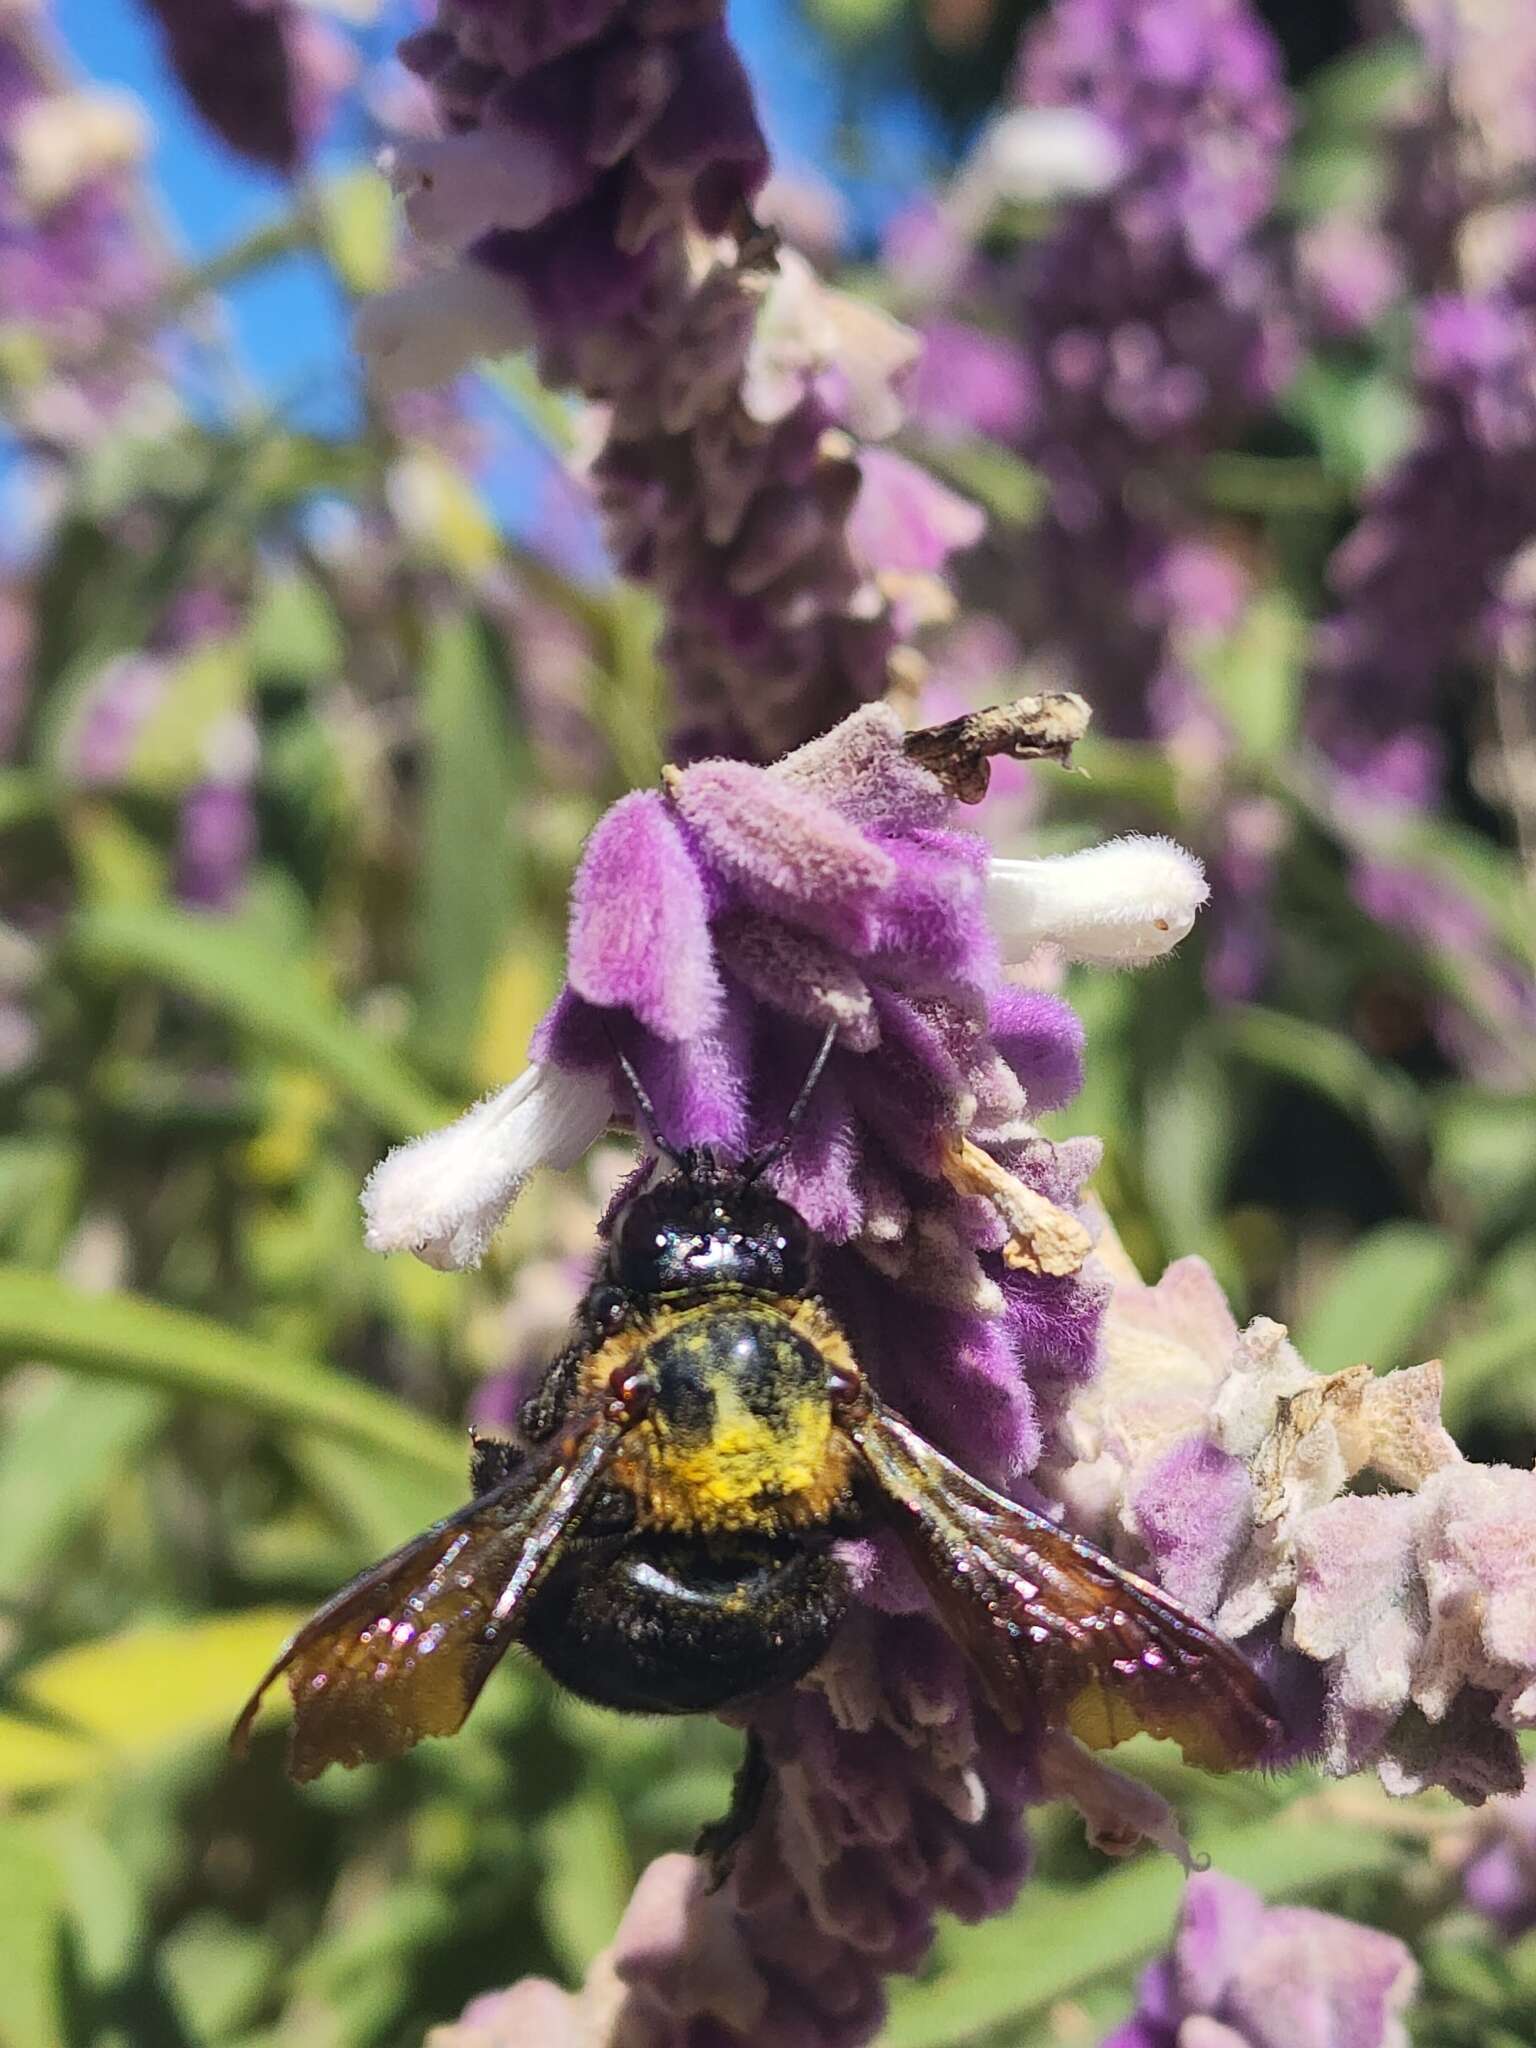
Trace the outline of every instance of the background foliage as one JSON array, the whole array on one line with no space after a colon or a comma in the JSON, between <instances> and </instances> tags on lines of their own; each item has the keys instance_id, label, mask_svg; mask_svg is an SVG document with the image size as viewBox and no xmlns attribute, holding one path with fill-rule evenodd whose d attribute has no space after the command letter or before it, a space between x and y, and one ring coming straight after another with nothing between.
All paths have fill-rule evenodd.
<instances>
[{"instance_id":1,"label":"background foliage","mask_svg":"<svg viewBox=\"0 0 1536 2048\"><path fill-rule=\"evenodd\" d=\"M532 1969L572 1977L606 1938L637 1870L722 1806L735 1746L724 1730L602 1719L518 1668L496 1681L463 1736L380 1770L289 1787L273 1731L237 1766L222 1747L231 1712L292 1621L357 1567L460 1497L465 1419L496 1372L539 1351L577 1288L596 1192L584 1177L534 1190L480 1275L447 1277L362 1252L354 1193L378 1153L514 1071L559 970L565 881L600 805L660 766L648 603L605 575L581 491L563 466L577 423L507 363L434 402L369 404L338 342L322 407L274 378L242 293L298 256L340 307L393 273L391 209L366 161L389 97L388 21L320 17L353 51L308 168L256 185L268 216L197 262L132 150L106 181L134 277L97 319L0 310L0 1226L0 2040L15 2048L404 2048L477 1991ZM1148 978L1083 977L1089 1087L1059 1126L1108 1138L1101 1189L1142 1269L1203 1251L1244 1313L1280 1316L1317 1369L1445 1355L1450 1419L1475 1455L1529 1465L1536 1441L1536 1010L1503 997L1536 967L1515 758L1485 667L1462 670L1433 711L1453 772L1394 852L1455 893L1449 926L1380 922L1353 887L1354 818L1331 801L1303 735L1314 622L1330 608L1324 564L1414 429L1410 323L1401 309L1343 345L1310 336L1281 401L1204 462L1191 517L1248 562L1256 593L1204 671L1232 739L1204 764L1146 739L1100 738L1015 810L1038 844L1073 845L1134 824L1217 851L1234 804L1262 802L1275 846L1263 970L1241 1000L1212 1000L1208 934ZM1312 1897L1405 1934L1426 1964L1418 2040L1506 2048L1536 2038L1536 1938L1502 1948L1459 1904L1457 1872L1477 1824L1431 1802L1396 1811L1366 1785L1196 1783L1149 1754L1204 1852L1269 1895ZM849 209L831 259L880 297L879 221L952 172L1000 88L1019 10L861 0L777 0L752 16L836 82L819 172ZM1180 1877L1156 1859L1107 1872L1053 1816L1041 1828L1043 1875L1005 1921L947 1935L927 1977L897 1997L891 2048L1088 2041L1126 2005L1135 1966L1166 1939ZM1276 7L1303 113L1282 211L1293 228L1388 175L1391 91L1416 60L1402 41L1362 51L1331 6ZM994 534L968 573L981 603L1028 557L1039 499L1025 459L965 435L937 444L918 416L911 445L988 503ZM54 84L72 92L113 54L78 18ZM1497 931L1501 982L1458 943L1456 915ZM150 112L185 124L164 83Z\"/></svg>"}]
</instances>

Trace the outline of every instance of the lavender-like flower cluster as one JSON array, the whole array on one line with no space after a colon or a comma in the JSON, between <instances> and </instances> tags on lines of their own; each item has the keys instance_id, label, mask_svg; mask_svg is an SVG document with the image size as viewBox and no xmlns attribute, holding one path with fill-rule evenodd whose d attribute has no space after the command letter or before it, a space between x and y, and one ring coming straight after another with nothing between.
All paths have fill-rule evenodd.
<instances>
[{"instance_id":1,"label":"lavender-like flower cluster","mask_svg":"<svg viewBox=\"0 0 1536 2048\"><path fill-rule=\"evenodd\" d=\"M1441 763L1433 725L1443 694L1481 636L1484 651L1505 619L1500 591L1531 535L1531 506L1536 489L1536 221L1527 254L1507 278L1484 292L1442 296L1423 309L1415 367L1422 426L1415 446L1374 492L1359 523L1334 559L1332 575L1344 602L1326 630L1315 702L1320 737L1351 783L1379 801L1424 804L1437 788Z\"/></svg>"},{"instance_id":2,"label":"lavender-like flower cluster","mask_svg":"<svg viewBox=\"0 0 1536 2048\"><path fill-rule=\"evenodd\" d=\"M23 7L0 10L0 307L6 328L5 365L22 421L48 443L72 445L91 432L125 395L124 356L109 370L98 358L116 325L148 299L159 274L136 213L131 181L147 142L138 105L124 94L77 90L64 72L43 14Z\"/></svg>"},{"instance_id":3,"label":"lavender-like flower cluster","mask_svg":"<svg viewBox=\"0 0 1536 2048\"><path fill-rule=\"evenodd\" d=\"M1092 116L1115 142L1119 168L1105 191L1071 200L1056 227L1020 260L1009 296L1010 321L1026 352L1036 398L1021 444L1048 483L1047 511L1033 539L1043 606L1037 635L1055 654L1070 685L1090 692L1112 731L1170 734L1191 715L1192 682L1180 643L1231 620L1243 590L1235 569L1198 540L1183 504L1201 464L1277 387L1290 361L1275 268L1258 237L1273 201L1290 120L1275 43L1247 0L1197 0L1152 10L1128 0L1061 0L1025 41L1017 87L1023 108L1070 108Z\"/></svg>"},{"instance_id":4,"label":"lavender-like flower cluster","mask_svg":"<svg viewBox=\"0 0 1536 2048\"><path fill-rule=\"evenodd\" d=\"M980 519L970 507L893 453L861 462L858 441L888 437L902 418L894 383L916 352L911 336L882 314L825 288L804 261L757 231L749 207L768 170L751 91L714 0L600 0L555 10L441 3L436 25L407 41L402 57L430 86L446 133L399 143L387 162L421 242L459 258L364 308L358 337L384 389L439 382L473 357L534 344L547 383L573 386L608 408L606 436L591 473L616 563L657 590L666 614L660 652L676 694L674 759L720 752L767 760L889 688L906 633L949 608L938 574L949 551L977 538Z\"/></svg>"},{"instance_id":5,"label":"lavender-like flower cluster","mask_svg":"<svg viewBox=\"0 0 1536 2048\"><path fill-rule=\"evenodd\" d=\"M1270 1678L1299 1753L1318 1752L1327 1771L1342 1776L1374 1766L1387 1790L1401 1795L1439 1784L1470 1805L1523 1784L1515 1731L1536 1724L1536 1472L1466 1461L1439 1419L1441 1368L1434 1363L1376 1378L1366 1365L1322 1377L1309 1371L1276 1323L1260 1318L1240 1333L1208 1268L1185 1258L1148 1288L1121 1262L1104 1332L1102 1371L1067 1413L1064 1460L1040 1475L1080 1526L1145 1563L1169 1590L1241 1643Z\"/></svg>"},{"instance_id":6,"label":"lavender-like flower cluster","mask_svg":"<svg viewBox=\"0 0 1536 2048\"><path fill-rule=\"evenodd\" d=\"M1462 5L1404 6L1403 15L1420 38L1428 77L1397 133L1400 176L1372 231L1393 254L1396 274L1419 285L1412 375L1419 427L1411 446L1369 493L1360 520L1329 565L1339 607L1321 631L1309 705L1312 729L1340 779L1338 810L1345 834L1357 843L1356 895L1370 915L1453 959L1476 1002L1438 1005L1438 1032L1450 1055L1491 1081L1508 1077L1504 1039L1528 1037L1536 1011L1531 975L1501 951L1481 906L1445 880L1370 843L1439 798L1446 770L1441 729L1446 711L1468 687L1468 664L1480 661L1517 692L1523 689L1532 636L1531 507L1536 489L1536 209L1508 181L1529 132L1520 113L1520 79L1536 76L1536 24L1526 10Z\"/></svg>"},{"instance_id":7,"label":"lavender-like flower cluster","mask_svg":"<svg viewBox=\"0 0 1536 2048\"><path fill-rule=\"evenodd\" d=\"M714 1145L731 1158L776 1135L821 1032L835 1024L835 1050L778 1178L825 1244L819 1286L877 1387L953 1456L1003 1490L1023 1483L1071 1392L1091 1373L1104 1290L1077 1195L1098 1147L1045 1141L1033 1120L1076 1089L1081 1034L1062 1003L1009 982L1002 963L1046 942L1103 965L1154 958L1188 931L1205 889L1196 864L1167 842L1132 841L1045 860L997 858L957 823L944 782L916 761L893 712L872 706L769 769L719 759L668 773L664 789L622 798L592 834L573 891L567 986L539 1033L529 1073L450 1128L390 1154L365 1191L369 1243L453 1267L478 1260L510 1199L537 1164L569 1164L611 1121L635 1115L608 1033L634 1062L671 1143ZM752 1715L773 1767L773 1795L724 1892L707 1898L686 1858L652 1869L621 1934L622 1976L649 2043L695 2042L707 2013L722 2045L868 2041L881 2013L880 1978L920 1960L939 1909L977 1918L1006 1904L1026 1871L1021 1807L1047 1789L1077 1796L1098 1833L1170 1832L1165 1812L1060 1738L1040 1747L1007 1732L985 1704L900 1558L872 1541L853 1560L860 1608L813 1679ZM514 2009L555 1995L523 1986Z\"/></svg>"},{"instance_id":8,"label":"lavender-like flower cluster","mask_svg":"<svg viewBox=\"0 0 1536 2048\"><path fill-rule=\"evenodd\" d=\"M1043 477L1047 498L1026 545L1029 572L1004 603L1012 625L1050 674L1088 694L1112 734L1157 738L1203 777L1231 752L1232 736L1201 678L1202 661L1240 623L1251 592L1239 558L1213 539L1203 494L1206 459L1244 429L1288 379L1295 357L1294 322L1269 221L1292 121L1277 46L1250 0L1195 0L1153 9L1129 0L1059 0L1025 37L1013 109L993 123L950 205L951 216L1039 191L1059 203L1051 226L1001 265L972 260L956 270L996 332L936 319L916 394L925 422L941 431L958 416L979 434L1007 436ZM1252 996L1267 957L1266 911L1277 839L1272 808L1250 804L1213 811L1207 853L1220 889L1209 941L1209 983L1222 998Z\"/></svg>"}]
</instances>

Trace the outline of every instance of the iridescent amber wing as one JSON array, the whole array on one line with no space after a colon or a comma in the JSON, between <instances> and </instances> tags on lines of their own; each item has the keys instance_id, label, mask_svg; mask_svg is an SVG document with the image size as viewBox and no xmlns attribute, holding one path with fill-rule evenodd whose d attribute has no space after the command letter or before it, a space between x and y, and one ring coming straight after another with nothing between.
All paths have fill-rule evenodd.
<instances>
[{"instance_id":1,"label":"iridescent amber wing","mask_svg":"<svg viewBox=\"0 0 1536 2048\"><path fill-rule=\"evenodd\" d=\"M1211 1770L1253 1765L1280 1733L1268 1691L1237 1650L1146 1581L1119 1567L1094 1546L992 1491L936 1451L899 1416L875 1403L869 1415L844 1425L952 1635L976 1664L995 1708L1011 1726L1024 1725L1033 1710L1046 1725L1065 1728L1092 1749L1107 1748L1140 1731L1175 1739L1189 1762Z\"/></svg>"},{"instance_id":2,"label":"iridescent amber wing","mask_svg":"<svg viewBox=\"0 0 1536 2048\"><path fill-rule=\"evenodd\" d=\"M289 1775L308 1781L333 1762L349 1767L398 1756L424 1736L452 1734L462 1724L492 1669L522 1628L528 1604L599 1475L614 1456L629 1423L596 1414L491 1490L359 1576L321 1608L282 1650L242 1712L231 1741L242 1754L259 1704L272 1682L286 1673L295 1711L288 1756Z\"/></svg>"}]
</instances>

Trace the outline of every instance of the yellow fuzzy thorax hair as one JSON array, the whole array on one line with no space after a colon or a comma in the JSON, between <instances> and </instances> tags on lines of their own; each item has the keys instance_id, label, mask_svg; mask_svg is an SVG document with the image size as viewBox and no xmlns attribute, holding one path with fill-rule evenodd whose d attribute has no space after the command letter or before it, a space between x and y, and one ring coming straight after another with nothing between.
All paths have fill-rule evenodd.
<instances>
[{"instance_id":1,"label":"yellow fuzzy thorax hair","mask_svg":"<svg viewBox=\"0 0 1536 2048\"><path fill-rule=\"evenodd\" d=\"M597 1394L617 1368L644 1372L647 1355L661 1339L686 1357L696 1379L713 1396L713 1414L706 1428L678 1428L659 1407L634 1428L610 1469L609 1480L635 1498L639 1527L687 1532L777 1532L824 1524L849 1497L853 1449L835 1423L823 1379L807 1385L798 1337L818 1354L828 1371L852 1362L846 1338L819 1302L723 1294L685 1307L656 1309L641 1323L610 1338L587 1360L588 1385ZM771 1401L749 1404L733 1375L730 1351L720 1340L723 1315L749 1318L762 1345L782 1351L785 1367L782 1385L774 1382Z\"/></svg>"}]
</instances>

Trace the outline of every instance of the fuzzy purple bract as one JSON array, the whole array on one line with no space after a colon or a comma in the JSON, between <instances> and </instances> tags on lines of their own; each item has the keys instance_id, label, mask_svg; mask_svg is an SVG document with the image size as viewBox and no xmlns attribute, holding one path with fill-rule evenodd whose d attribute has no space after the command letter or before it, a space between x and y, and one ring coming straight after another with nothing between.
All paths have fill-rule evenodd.
<instances>
[{"instance_id":1,"label":"fuzzy purple bract","mask_svg":"<svg viewBox=\"0 0 1536 2048\"><path fill-rule=\"evenodd\" d=\"M1049 1144L1032 1120L1076 1091L1081 1043L1078 1023L1057 998L1009 984L987 916L988 848L958 824L944 786L907 757L895 713L872 706L769 769L721 759L668 773L665 791L632 793L606 814L589 841L572 893L568 986L536 1039L534 1058L574 1073L600 1076L619 1114L635 1113L612 1044L630 1056L673 1146L709 1145L733 1159L776 1138L826 1027L836 1026L835 1048L777 1177L779 1186L826 1243L825 1291L889 1399L978 1475L1004 1486L1034 1465L1055 1395L1091 1370L1101 1289L1079 1271L1048 1273L1004 1262L1010 1223L949 1170L953 1145L964 1137L1053 1203L1070 1206L1098 1154L1095 1144Z\"/></svg>"}]
</instances>

